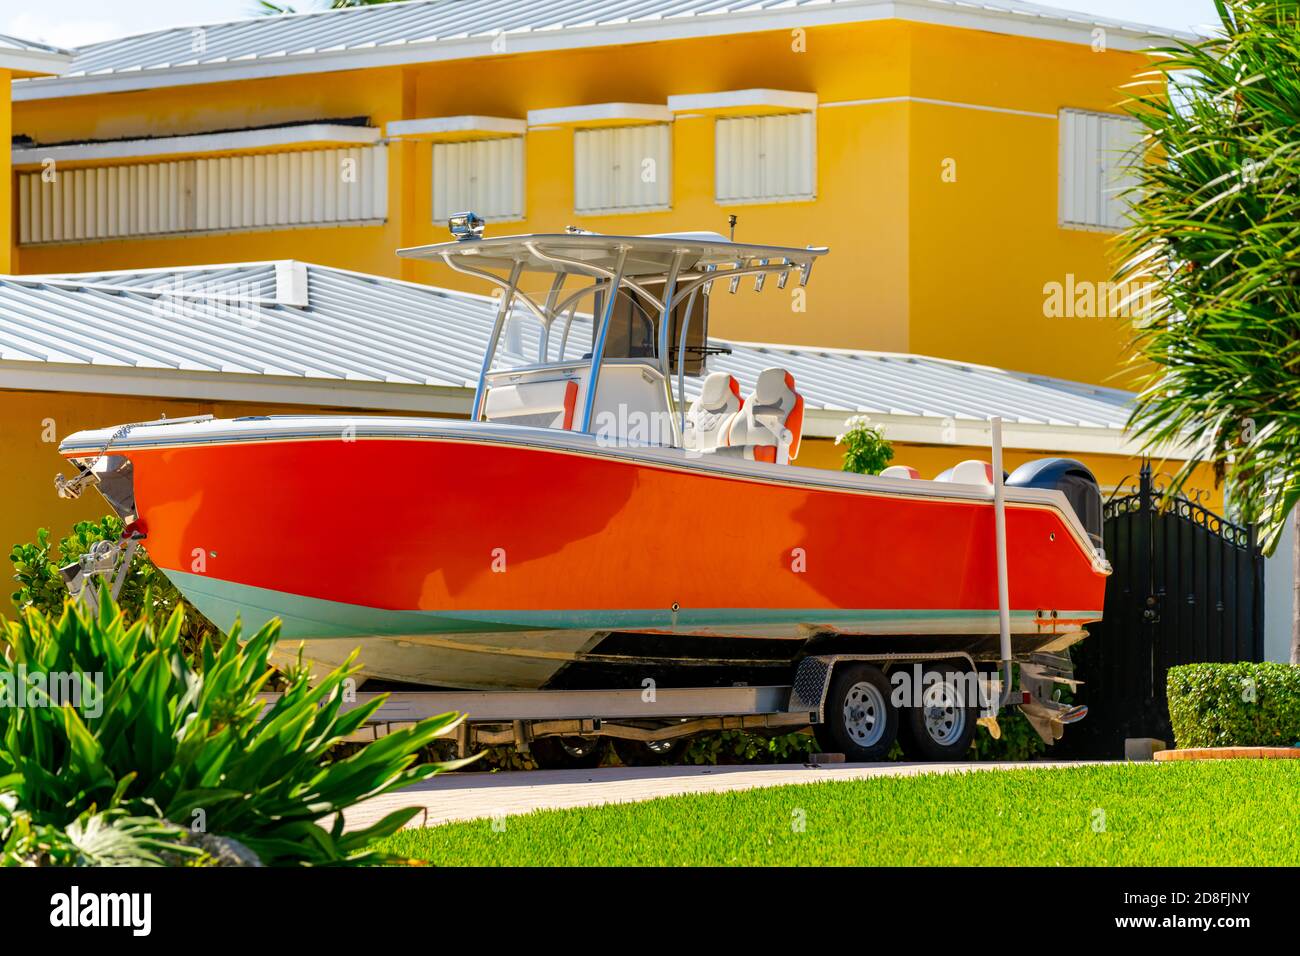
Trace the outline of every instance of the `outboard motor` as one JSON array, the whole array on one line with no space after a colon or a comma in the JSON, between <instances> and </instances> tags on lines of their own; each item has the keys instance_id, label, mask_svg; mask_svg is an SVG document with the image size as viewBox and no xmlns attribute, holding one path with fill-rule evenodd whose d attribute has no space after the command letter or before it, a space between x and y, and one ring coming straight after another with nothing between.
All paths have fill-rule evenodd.
<instances>
[{"instance_id":1,"label":"outboard motor","mask_svg":"<svg viewBox=\"0 0 1300 956\"><path fill-rule=\"evenodd\" d=\"M1058 490L1064 494L1096 547L1103 548L1102 501L1099 486L1091 471L1079 461L1066 458L1048 458L1027 462L1015 470L1006 481L1006 486Z\"/></svg>"}]
</instances>

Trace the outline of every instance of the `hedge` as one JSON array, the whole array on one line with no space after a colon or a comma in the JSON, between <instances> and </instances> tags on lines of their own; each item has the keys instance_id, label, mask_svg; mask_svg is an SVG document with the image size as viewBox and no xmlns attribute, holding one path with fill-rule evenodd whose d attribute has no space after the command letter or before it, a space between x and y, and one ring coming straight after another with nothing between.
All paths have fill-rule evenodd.
<instances>
[{"instance_id":1,"label":"hedge","mask_svg":"<svg viewBox=\"0 0 1300 956\"><path fill-rule=\"evenodd\" d=\"M1300 667L1274 662L1246 663L1198 663L1171 667L1168 672L1167 689L1170 718L1178 748L1229 746L1291 746L1300 742Z\"/></svg>"}]
</instances>

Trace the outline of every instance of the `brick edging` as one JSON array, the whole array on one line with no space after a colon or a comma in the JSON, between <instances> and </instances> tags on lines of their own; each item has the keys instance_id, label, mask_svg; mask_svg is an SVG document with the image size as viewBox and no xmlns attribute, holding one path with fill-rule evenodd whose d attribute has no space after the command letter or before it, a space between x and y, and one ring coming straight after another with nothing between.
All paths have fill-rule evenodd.
<instances>
[{"instance_id":1,"label":"brick edging","mask_svg":"<svg viewBox=\"0 0 1300 956\"><path fill-rule=\"evenodd\" d=\"M1161 761L1220 759L1300 759L1300 747L1260 747L1220 747L1175 749L1159 751L1154 754L1154 760Z\"/></svg>"}]
</instances>

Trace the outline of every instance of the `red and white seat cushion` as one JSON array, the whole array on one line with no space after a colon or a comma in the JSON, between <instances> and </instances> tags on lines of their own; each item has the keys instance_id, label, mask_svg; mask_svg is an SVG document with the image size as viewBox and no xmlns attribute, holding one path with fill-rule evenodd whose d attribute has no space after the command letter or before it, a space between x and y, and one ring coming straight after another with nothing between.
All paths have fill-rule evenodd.
<instances>
[{"instance_id":1,"label":"red and white seat cushion","mask_svg":"<svg viewBox=\"0 0 1300 956\"><path fill-rule=\"evenodd\" d=\"M935 480L963 484L993 486L993 469L990 463L978 460L970 459L961 462L937 476Z\"/></svg>"},{"instance_id":2,"label":"red and white seat cushion","mask_svg":"<svg viewBox=\"0 0 1300 956\"><path fill-rule=\"evenodd\" d=\"M684 446L688 449L699 451L712 451L720 445L729 422L742 407L739 382L726 372L714 372L705 379L700 394L692 403L687 412L683 437Z\"/></svg>"},{"instance_id":3,"label":"red and white seat cushion","mask_svg":"<svg viewBox=\"0 0 1300 956\"><path fill-rule=\"evenodd\" d=\"M911 480L919 478L919 471L915 468L909 466L899 465L894 465L886 468L880 472L880 477L907 479Z\"/></svg>"},{"instance_id":4,"label":"red and white seat cushion","mask_svg":"<svg viewBox=\"0 0 1300 956\"><path fill-rule=\"evenodd\" d=\"M754 391L745 401L739 412L731 419L723 444L749 460L786 464L797 457L801 441L804 407L803 397L796 391L793 376L783 368L767 368L759 374Z\"/></svg>"}]
</instances>

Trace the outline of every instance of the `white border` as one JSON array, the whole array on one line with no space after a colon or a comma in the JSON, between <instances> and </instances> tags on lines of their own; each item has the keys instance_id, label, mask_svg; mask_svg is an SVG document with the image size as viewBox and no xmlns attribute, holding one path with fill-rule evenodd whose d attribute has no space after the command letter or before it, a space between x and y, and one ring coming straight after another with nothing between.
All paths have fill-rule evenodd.
<instances>
[{"instance_id":1,"label":"white border","mask_svg":"<svg viewBox=\"0 0 1300 956\"><path fill-rule=\"evenodd\" d=\"M477 115L459 115L453 116L432 117L390 121L385 128L389 138L425 139L434 140L444 137L453 137L459 134L481 134L485 136L522 136L528 131L528 124L526 120L504 117Z\"/></svg>"},{"instance_id":2,"label":"white border","mask_svg":"<svg viewBox=\"0 0 1300 956\"><path fill-rule=\"evenodd\" d=\"M760 88L706 93L674 95L667 98L668 109L674 113L701 112L740 109L784 110L795 112L814 111L818 105L817 93Z\"/></svg>"},{"instance_id":3,"label":"white border","mask_svg":"<svg viewBox=\"0 0 1300 956\"><path fill-rule=\"evenodd\" d=\"M578 126L586 123L617 125L667 124L673 121L675 114L664 104L654 104L619 102L610 102L564 107L529 110L527 114L527 126L532 127L544 126L549 127Z\"/></svg>"}]
</instances>

